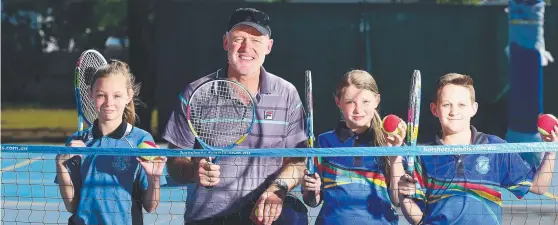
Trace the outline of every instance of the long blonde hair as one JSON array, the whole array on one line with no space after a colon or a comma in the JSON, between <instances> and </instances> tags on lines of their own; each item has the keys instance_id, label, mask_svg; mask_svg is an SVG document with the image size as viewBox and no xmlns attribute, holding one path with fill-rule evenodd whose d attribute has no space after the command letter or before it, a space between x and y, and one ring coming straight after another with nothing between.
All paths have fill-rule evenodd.
<instances>
[{"instance_id":1,"label":"long blonde hair","mask_svg":"<svg viewBox=\"0 0 558 225\"><path fill-rule=\"evenodd\" d=\"M136 99L139 93L140 88L140 84L135 84L135 76L131 72L129 66L125 63L121 61L115 60L111 60L108 64L98 69L94 75L91 81L91 88L99 78L122 75L126 78L126 86L129 94L131 95L132 99L129 103L126 104L123 115L123 120L133 125L135 124L137 116L135 112L135 102L142 104Z\"/></svg>"},{"instance_id":2,"label":"long blonde hair","mask_svg":"<svg viewBox=\"0 0 558 225\"><path fill-rule=\"evenodd\" d=\"M336 88L335 97L339 100L344 93L346 88L352 85L359 89L363 89L371 91L376 94L379 94L378 86L376 81L371 74L363 70L352 70L343 75L341 82L340 82ZM371 126L374 132L375 139L374 142L376 146L386 146L387 142L384 136L382 129L382 120L377 107L375 111L371 122ZM390 177L390 165L388 157L382 157L383 164L385 165L386 174Z\"/></svg>"},{"instance_id":3,"label":"long blonde hair","mask_svg":"<svg viewBox=\"0 0 558 225\"><path fill-rule=\"evenodd\" d=\"M363 89L371 91L376 94L379 94L379 91L376 80L374 79L372 75L365 71L361 70L351 70L344 75L341 81L338 85L336 89L335 96L339 100L343 94L346 88L352 85L359 89ZM378 109L376 109L373 116L372 121L372 127L375 135L375 139L374 141L377 146L385 146L387 142L384 136L381 128L382 124L382 120L379 114Z\"/></svg>"}]
</instances>

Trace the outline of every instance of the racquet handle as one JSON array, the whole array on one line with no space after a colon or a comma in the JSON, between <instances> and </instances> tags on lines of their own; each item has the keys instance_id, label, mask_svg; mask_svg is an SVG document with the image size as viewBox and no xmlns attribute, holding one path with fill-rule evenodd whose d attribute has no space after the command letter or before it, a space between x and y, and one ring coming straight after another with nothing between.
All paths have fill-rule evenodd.
<instances>
[{"instance_id":1,"label":"racquet handle","mask_svg":"<svg viewBox=\"0 0 558 225\"><path fill-rule=\"evenodd\" d=\"M308 201L308 205L311 207L316 207L318 203L316 198L315 193L313 193L309 195L307 199ZM313 176L314 173L308 173L310 174L306 174L305 176Z\"/></svg>"},{"instance_id":2,"label":"racquet handle","mask_svg":"<svg viewBox=\"0 0 558 225\"><path fill-rule=\"evenodd\" d=\"M310 206L317 206L316 196L313 194L309 196L308 202Z\"/></svg>"},{"instance_id":3,"label":"racquet handle","mask_svg":"<svg viewBox=\"0 0 558 225\"><path fill-rule=\"evenodd\" d=\"M406 169L407 174L408 174L412 177L413 177L414 167L414 157L412 156L411 156L407 157L407 159L408 165Z\"/></svg>"}]
</instances>

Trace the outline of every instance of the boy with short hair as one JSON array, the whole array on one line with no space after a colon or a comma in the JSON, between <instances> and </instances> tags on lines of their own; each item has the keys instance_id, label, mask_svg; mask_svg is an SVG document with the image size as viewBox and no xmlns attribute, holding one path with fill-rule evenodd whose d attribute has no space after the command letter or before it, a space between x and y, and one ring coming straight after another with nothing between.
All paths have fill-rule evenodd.
<instances>
[{"instance_id":1,"label":"boy with short hair","mask_svg":"<svg viewBox=\"0 0 558 225\"><path fill-rule=\"evenodd\" d=\"M497 188L506 188L520 199L529 191L536 194L542 194L546 192L553 175L556 152L546 152L541 166L535 172L517 153L495 154L446 155L418 156L415 165L414 179L409 175L404 175L399 182L399 197L403 213L411 224L502 224L501 194ZM430 109L433 115L439 119L442 129L431 145L497 144L506 142L497 136L483 133L476 130L470 123L472 117L477 113L478 105L475 101L475 92L472 78L466 75L451 73L441 77L438 82L435 97L430 105ZM541 138L546 141L558 142L558 125L551 134Z\"/></svg>"}]
</instances>

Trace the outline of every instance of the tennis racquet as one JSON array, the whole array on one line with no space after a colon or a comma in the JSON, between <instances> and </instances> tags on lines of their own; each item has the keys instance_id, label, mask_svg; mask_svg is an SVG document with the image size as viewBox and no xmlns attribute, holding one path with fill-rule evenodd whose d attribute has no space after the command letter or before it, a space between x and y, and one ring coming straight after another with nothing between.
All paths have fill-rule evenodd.
<instances>
[{"instance_id":1,"label":"tennis racquet","mask_svg":"<svg viewBox=\"0 0 558 225\"><path fill-rule=\"evenodd\" d=\"M419 122L420 114L421 92L421 74L419 70L414 70L412 77L410 89L409 103L408 107L407 130L407 144L410 146L416 146L417 142L418 134ZM407 160L408 164L407 171L413 177L414 169L414 156L409 156Z\"/></svg>"},{"instance_id":2,"label":"tennis racquet","mask_svg":"<svg viewBox=\"0 0 558 225\"><path fill-rule=\"evenodd\" d=\"M306 70L305 73L305 94L306 94L305 98L307 110L307 115L306 122L307 127L308 147L313 149L315 139L313 129L313 104L312 83L312 79L311 70ZM307 157L307 166L308 174L313 176L315 172L314 161L314 157ZM317 204L315 196L313 194L309 196L309 204L313 206Z\"/></svg>"},{"instance_id":3,"label":"tennis racquet","mask_svg":"<svg viewBox=\"0 0 558 225\"><path fill-rule=\"evenodd\" d=\"M90 93L92 86L92 79L97 69L108 64L105 59L98 51L90 49L83 52L78 60L74 75L75 83L75 89L76 107L78 115L78 138L83 139L84 122L90 127L97 117L97 113L93 102L90 98Z\"/></svg>"},{"instance_id":4,"label":"tennis racquet","mask_svg":"<svg viewBox=\"0 0 558 225\"><path fill-rule=\"evenodd\" d=\"M196 88L188 101L181 94L182 109L186 117L190 130L203 148L212 150L231 149L243 142L252 129L256 115L255 103L249 91L240 84L234 81L226 80L213 80L203 84ZM217 161L209 158L209 162L214 163Z\"/></svg>"},{"instance_id":5,"label":"tennis racquet","mask_svg":"<svg viewBox=\"0 0 558 225\"><path fill-rule=\"evenodd\" d=\"M313 106L312 83L312 77L311 72L312 71L309 70L305 71L305 87L307 114L306 122L307 128L308 146L309 148L313 148L315 139L313 131ZM313 157L309 157L308 159L307 168L310 174L314 174L314 164Z\"/></svg>"}]
</instances>

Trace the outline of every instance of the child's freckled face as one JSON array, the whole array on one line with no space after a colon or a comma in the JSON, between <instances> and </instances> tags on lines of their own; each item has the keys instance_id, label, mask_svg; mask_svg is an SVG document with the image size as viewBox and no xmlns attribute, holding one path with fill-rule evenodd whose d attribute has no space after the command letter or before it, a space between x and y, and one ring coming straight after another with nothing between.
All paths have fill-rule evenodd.
<instances>
[{"instance_id":1,"label":"child's freckled face","mask_svg":"<svg viewBox=\"0 0 558 225\"><path fill-rule=\"evenodd\" d=\"M472 101L471 91L467 88L462 86L452 85L445 85L439 92L437 104L431 104L431 110L434 115L439 118L444 133L449 134L458 133L469 128L471 119L477 113L477 103Z\"/></svg>"}]
</instances>

